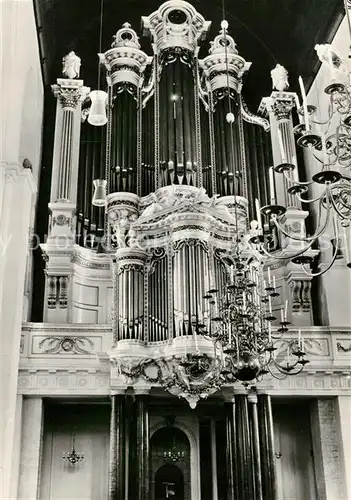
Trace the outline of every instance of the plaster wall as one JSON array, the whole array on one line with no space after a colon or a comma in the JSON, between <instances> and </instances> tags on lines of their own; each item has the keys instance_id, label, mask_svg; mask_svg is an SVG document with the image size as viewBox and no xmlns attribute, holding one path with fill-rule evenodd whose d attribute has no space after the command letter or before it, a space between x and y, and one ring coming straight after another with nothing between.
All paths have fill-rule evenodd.
<instances>
[{"instance_id":1,"label":"plaster wall","mask_svg":"<svg viewBox=\"0 0 351 500\"><path fill-rule=\"evenodd\" d=\"M351 272L346 266L345 258L337 259L332 268L320 278L314 278L318 280L318 297L322 325L339 326L346 326L351 325ZM325 121L328 116L328 112L329 96L323 91L331 82L330 70L323 63L312 85L307 97L308 103L317 107L317 113L315 118L319 121ZM345 18L341 24L332 42L333 49L347 62L350 43L350 36ZM321 252L321 268L323 270L332 257L332 247L330 243L328 235L323 235L319 240L319 244ZM304 150L305 160L306 176L308 180L321 169L319 163L308 150ZM309 198L313 198L317 196L321 193L322 187L318 185L315 185ZM327 131L327 135L331 135L335 129L336 123L334 122L332 127ZM317 203L311 210L316 224L316 211ZM312 133L318 133L318 129L312 129ZM324 43L324 40L318 40L318 43Z\"/></svg>"},{"instance_id":2,"label":"plaster wall","mask_svg":"<svg viewBox=\"0 0 351 500\"><path fill-rule=\"evenodd\" d=\"M0 5L0 22L2 51L0 51L0 253L0 308L1 372L0 376L1 414L1 453L0 470L1 498L5 500L16 497L16 481L10 480L17 475L19 441L16 436L18 425L17 409L21 412L21 405L17 404L17 386L20 351L21 326L25 305L24 294L27 260L29 260L29 237L33 224L36 187L38 183L41 147L43 100L43 89L34 13L32 0L1 0ZM26 157L32 165L32 171L22 165Z\"/></svg>"}]
</instances>

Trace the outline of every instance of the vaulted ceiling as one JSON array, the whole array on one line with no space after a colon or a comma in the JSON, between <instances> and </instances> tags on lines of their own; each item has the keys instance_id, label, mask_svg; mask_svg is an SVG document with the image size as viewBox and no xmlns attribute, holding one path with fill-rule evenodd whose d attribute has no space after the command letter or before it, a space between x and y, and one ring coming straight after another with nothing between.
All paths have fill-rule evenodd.
<instances>
[{"instance_id":1,"label":"vaulted ceiling","mask_svg":"<svg viewBox=\"0 0 351 500\"><path fill-rule=\"evenodd\" d=\"M259 102L261 97L269 94L271 89L270 71L278 61L289 70L291 89L297 91L296 78L301 73L306 85L310 84L319 66L314 50L315 43L325 43L331 40L343 16L343 0L224 0L225 16L229 23L229 31L236 41L241 56L253 63L244 85L243 94L251 107L255 108ZM46 85L52 84L61 73L61 59L70 50L74 50L82 59L81 77L85 80L85 84L93 88L96 84L97 74L97 54L99 47L100 9L102 0L34 0L44 77ZM112 37L124 22L128 21L141 37L141 43L144 50L151 54L150 41L141 36L141 16L150 14L162 4L162 0L103 0L103 19L102 46L103 52L111 47ZM189 2L208 20L213 21L207 41L203 45L202 53L205 54L208 48L208 42L216 36L223 18L223 0L193 0Z\"/></svg>"}]
</instances>

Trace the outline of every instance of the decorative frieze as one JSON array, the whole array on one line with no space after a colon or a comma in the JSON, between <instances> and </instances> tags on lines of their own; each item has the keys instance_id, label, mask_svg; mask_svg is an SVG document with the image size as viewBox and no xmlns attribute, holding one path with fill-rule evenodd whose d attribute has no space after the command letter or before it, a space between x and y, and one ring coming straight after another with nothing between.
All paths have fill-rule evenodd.
<instances>
[{"instance_id":1,"label":"decorative frieze","mask_svg":"<svg viewBox=\"0 0 351 500\"><path fill-rule=\"evenodd\" d=\"M46 337L34 336L32 346L32 354L35 355L41 354L48 355L64 354L71 355L93 355L101 349L102 342L101 341L101 337L79 337L65 336L59 337L48 336Z\"/></svg>"}]
</instances>

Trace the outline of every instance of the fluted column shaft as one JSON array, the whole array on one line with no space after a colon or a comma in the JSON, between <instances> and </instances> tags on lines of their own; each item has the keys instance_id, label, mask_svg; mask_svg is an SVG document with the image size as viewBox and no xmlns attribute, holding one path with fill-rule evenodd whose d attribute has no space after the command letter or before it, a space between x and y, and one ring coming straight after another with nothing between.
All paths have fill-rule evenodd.
<instances>
[{"instance_id":1,"label":"fluted column shaft","mask_svg":"<svg viewBox=\"0 0 351 500\"><path fill-rule=\"evenodd\" d=\"M227 500L236 500L236 493L239 486L236 471L236 424L235 405L234 401L225 404L226 437L226 457L227 479Z\"/></svg>"},{"instance_id":2,"label":"fluted column shaft","mask_svg":"<svg viewBox=\"0 0 351 500\"><path fill-rule=\"evenodd\" d=\"M137 405L137 473L138 487L137 500L149 500L149 468L150 452L149 443L150 439L149 432L149 419L148 400L147 396L137 396L136 407Z\"/></svg>"},{"instance_id":3,"label":"fluted column shaft","mask_svg":"<svg viewBox=\"0 0 351 500\"><path fill-rule=\"evenodd\" d=\"M268 395L259 395L258 400L260 441L261 453L262 477L262 481L263 497L272 500L276 500L277 496L276 481L275 459L274 452L274 445L273 422L271 403L271 397Z\"/></svg>"},{"instance_id":4,"label":"fluted column shaft","mask_svg":"<svg viewBox=\"0 0 351 500\"><path fill-rule=\"evenodd\" d=\"M71 181L70 177L72 158L72 137L73 115L73 109L69 108L64 108L63 113L63 119L61 141L60 159L59 168L59 180L57 194L57 199L70 199L70 187Z\"/></svg>"},{"instance_id":5,"label":"fluted column shaft","mask_svg":"<svg viewBox=\"0 0 351 500\"><path fill-rule=\"evenodd\" d=\"M262 481L262 471L261 464L260 447L259 430L259 426L257 404L257 396L249 399L249 416L251 423L251 445L253 456L253 462L254 472L253 470L254 480L255 500L263 500Z\"/></svg>"},{"instance_id":6,"label":"fluted column shaft","mask_svg":"<svg viewBox=\"0 0 351 500\"><path fill-rule=\"evenodd\" d=\"M125 445L126 441L125 424L125 395L112 395L111 402L110 444L110 459L109 482L109 500L120 500L125 498L126 477L125 476Z\"/></svg>"},{"instance_id":7,"label":"fluted column shaft","mask_svg":"<svg viewBox=\"0 0 351 500\"><path fill-rule=\"evenodd\" d=\"M240 480L239 495L240 500L250 500L253 496L252 472L253 468L253 464L250 443L251 442L250 435L250 426L248 408L248 402L247 395L235 395L236 407L237 443L238 473L238 480Z\"/></svg>"},{"instance_id":8,"label":"fluted column shaft","mask_svg":"<svg viewBox=\"0 0 351 500\"><path fill-rule=\"evenodd\" d=\"M81 119L81 104L91 89L83 86L83 81L60 78L55 85L52 86L53 91L58 100L55 129L53 161L53 170L50 201L65 200L75 203L77 195L78 165Z\"/></svg>"}]
</instances>

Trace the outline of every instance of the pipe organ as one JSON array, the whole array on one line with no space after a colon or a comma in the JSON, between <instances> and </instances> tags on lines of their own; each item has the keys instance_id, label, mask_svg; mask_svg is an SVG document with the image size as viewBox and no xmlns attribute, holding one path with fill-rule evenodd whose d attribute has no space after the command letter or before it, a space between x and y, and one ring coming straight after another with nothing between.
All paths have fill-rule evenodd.
<instances>
[{"instance_id":1,"label":"pipe organ","mask_svg":"<svg viewBox=\"0 0 351 500\"><path fill-rule=\"evenodd\" d=\"M258 194L265 201L267 194L265 166L270 154L267 138L264 130L268 126L265 120L249 113L241 96L242 78L251 66L240 55L224 21L219 33L211 43L209 54L203 59L199 59L199 51L211 25L189 3L169 1L148 17L142 17L143 33L151 39L152 57L142 51L137 34L127 22L117 31L111 49L100 55L100 61L106 68L108 100L108 125L101 130L83 122L80 152L77 229L79 245L95 247L104 230L109 252L116 252L114 279L115 297L113 317L116 341L160 342L194 335L198 325L209 327L209 306L203 298L209 289L220 286L226 272L220 257L221 252L228 249L236 237L246 231L251 210L248 206ZM91 207L92 180L106 177L108 184L107 218L101 208ZM86 236L94 232L93 244ZM249 138L260 138L249 145Z\"/></svg>"},{"instance_id":2,"label":"pipe organ","mask_svg":"<svg viewBox=\"0 0 351 500\"><path fill-rule=\"evenodd\" d=\"M74 71L64 73L52 90L58 98L48 240L42 246L46 262L45 323L32 338L30 361L38 359L44 378L32 370L44 395L59 394L62 401L75 390L78 397L110 396L99 403L111 405L109 447L106 427L101 426L101 436L90 443L83 416L76 417L77 437L93 449L97 442L105 461L109 460L109 500L126 499L148 500L176 495L181 500L277 499L283 475L291 478L288 453L282 460L280 479L276 475L274 442L270 386L259 384L261 375L268 374L269 362L282 360L282 375L309 361L301 360L304 346L327 358L328 338L285 337L286 328L298 315L299 325L310 323L309 282L280 261L272 269L281 268L271 283L271 268L266 269L256 245L268 233L256 223L255 199L268 206L275 191L274 178L268 187L268 168L273 162L267 120L250 112L242 95L243 80L251 65L241 56L224 20L206 55L200 57L203 41L208 38L211 24L185 0L168 0L149 16L142 18L143 35L148 36L149 54L143 50L136 32L127 22L116 32L111 48L98 56L107 76L102 94L106 98L107 124L92 127L93 95L80 79L74 52L65 57L76 62ZM70 435L71 417L63 405L57 421L49 422L56 409L46 412L44 427L44 456L40 498L47 498L49 490L72 496L71 486L52 472L63 468L55 446ZM76 498L90 498L86 479L94 468L95 454L88 452L75 482ZM273 344L271 325L280 307L280 291L285 305L280 330L279 344ZM281 422L279 441L296 439L287 422ZM26 411L42 412L42 402L25 400ZM305 460L313 468L313 462L302 437ZM339 361L347 353L338 338ZM27 446L32 447L32 433L25 431ZM306 216L294 211L295 224ZM101 479L101 498L106 497L106 486ZM289 93L273 92L284 102ZM53 360L53 366L43 363L44 355ZM271 246L277 248L281 243L277 235ZM301 394L309 395L308 380ZM273 125L277 119L271 109L270 118ZM26 340L21 356L30 349ZM292 369L290 361L294 354L297 360ZM291 120L291 106L284 120ZM51 390L51 383L57 384L57 393ZM288 302L293 312L287 316Z\"/></svg>"}]
</instances>

